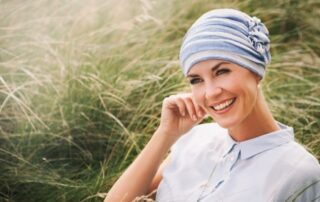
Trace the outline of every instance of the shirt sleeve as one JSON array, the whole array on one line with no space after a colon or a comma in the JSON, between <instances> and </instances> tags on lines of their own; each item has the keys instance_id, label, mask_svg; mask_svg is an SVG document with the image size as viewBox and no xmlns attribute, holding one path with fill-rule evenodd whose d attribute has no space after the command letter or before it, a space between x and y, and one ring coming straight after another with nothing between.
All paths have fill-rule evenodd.
<instances>
[{"instance_id":1,"label":"shirt sleeve","mask_svg":"<svg viewBox=\"0 0 320 202\"><path fill-rule=\"evenodd\" d=\"M190 139L192 139L194 129L193 128L190 130L181 137L171 146L170 151L172 153L174 153L178 152L188 145L190 144Z\"/></svg>"},{"instance_id":2,"label":"shirt sleeve","mask_svg":"<svg viewBox=\"0 0 320 202\"><path fill-rule=\"evenodd\" d=\"M320 201L320 166L315 158L310 158L302 160L304 165L302 169L296 169L284 182L279 188L279 192L273 201L278 202L286 201L291 202L293 201L298 202L313 202Z\"/></svg>"}]
</instances>

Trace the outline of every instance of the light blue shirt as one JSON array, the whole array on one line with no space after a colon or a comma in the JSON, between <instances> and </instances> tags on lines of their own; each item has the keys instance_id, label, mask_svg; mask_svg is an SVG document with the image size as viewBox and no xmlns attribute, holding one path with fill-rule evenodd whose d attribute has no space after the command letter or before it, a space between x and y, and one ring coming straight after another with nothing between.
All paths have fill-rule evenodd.
<instances>
[{"instance_id":1,"label":"light blue shirt","mask_svg":"<svg viewBox=\"0 0 320 202\"><path fill-rule=\"evenodd\" d=\"M204 202L247 202L294 201L303 202L320 201L320 166L316 158L312 156L309 152L299 144L294 141L293 129L280 123L281 130L270 133L242 142L235 142L229 135L227 130L214 123L197 125L178 140L171 149L171 159L169 164L165 168L163 172L163 179L158 187L156 199L157 202L195 202L199 201Z\"/></svg>"}]
</instances>

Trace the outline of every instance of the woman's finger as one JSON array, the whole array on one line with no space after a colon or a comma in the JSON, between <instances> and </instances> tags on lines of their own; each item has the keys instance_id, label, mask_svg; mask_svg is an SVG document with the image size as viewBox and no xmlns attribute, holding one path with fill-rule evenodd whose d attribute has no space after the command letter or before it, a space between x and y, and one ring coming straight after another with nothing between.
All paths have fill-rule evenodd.
<instances>
[{"instance_id":1,"label":"woman's finger","mask_svg":"<svg viewBox=\"0 0 320 202\"><path fill-rule=\"evenodd\" d=\"M199 105L195 102L194 98L191 99L195 107L196 112L199 118L200 118L204 117L206 113L204 109Z\"/></svg>"},{"instance_id":2,"label":"woman's finger","mask_svg":"<svg viewBox=\"0 0 320 202\"><path fill-rule=\"evenodd\" d=\"M187 112L185 104L178 96L174 96L173 101L176 105L178 108L178 110L181 116L185 116L186 114L186 110Z\"/></svg>"},{"instance_id":3,"label":"woman's finger","mask_svg":"<svg viewBox=\"0 0 320 202\"><path fill-rule=\"evenodd\" d=\"M196 113L198 117L198 118L202 118L203 117L203 113L200 107L194 100L194 99L191 98L191 100L194 106Z\"/></svg>"},{"instance_id":4,"label":"woman's finger","mask_svg":"<svg viewBox=\"0 0 320 202\"><path fill-rule=\"evenodd\" d=\"M196 112L195 107L190 97L184 97L186 98L181 98L179 99L183 100L186 106L188 113L192 120L196 121L198 118Z\"/></svg>"},{"instance_id":5,"label":"woman's finger","mask_svg":"<svg viewBox=\"0 0 320 202\"><path fill-rule=\"evenodd\" d=\"M198 105L193 96L191 93L187 93L189 94L184 94L191 99L193 103L194 107L198 117L201 118L205 116L206 114L206 110L204 109L199 105Z\"/></svg>"}]
</instances>

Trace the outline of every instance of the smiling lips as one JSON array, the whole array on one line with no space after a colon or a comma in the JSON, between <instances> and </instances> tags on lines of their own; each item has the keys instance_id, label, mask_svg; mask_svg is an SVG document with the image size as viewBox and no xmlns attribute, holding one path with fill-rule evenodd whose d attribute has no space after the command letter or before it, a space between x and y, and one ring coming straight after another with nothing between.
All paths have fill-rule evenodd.
<instances>
[{"instance_id":1,"label":"smiling lips","mask_svg":"<svg viewBox=\"0 0 320 202\"><path fill-rule=\"evenodd\" d=\"M216 111L221 111L226 109L233 104L236 99L237 98L233 98L231 99L224 101L226 102L220 103L216 105L211 106L212 109Z\"/></svg>"}]
</instances>

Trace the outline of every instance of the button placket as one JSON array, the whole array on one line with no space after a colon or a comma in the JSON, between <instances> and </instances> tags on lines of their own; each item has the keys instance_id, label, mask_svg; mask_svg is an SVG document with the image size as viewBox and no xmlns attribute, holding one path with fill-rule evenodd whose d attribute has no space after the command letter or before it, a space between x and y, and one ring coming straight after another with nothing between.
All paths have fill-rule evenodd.
<instances>
[{"instance_id":1,"label":"button placket","mask_svg":"<svg viewBox=\"0 0 320 202\"><path fill-rule=\"evenodd\" d=\"M224 158L224 164L222 173L223 173L221 177L217 183L212 187L211 192L215 191L218 188L229 178L232 166L233 166L236 160L236 157L235 157L238 152L238 149L234 148L238 145L235 145L232 150L231 150L229 154L227 154Z\"/></svg>"},{"instance_id":2,"label":"button placket","mask_svg":"<svg viewBox=\"0 0 320 202\"><path fill-rule=\"evenodd\" d=\"M231 152L227 155L226 156L225 162L226 164L224 168L223 175L221 178L222 179L218 182L214 188L217 189L221 184L225 183L225 181L229 178L230 174L231 173L234 166L237 162L239 154L239 149L236 144L235 146Z\"/></svg>"},{"instance_id":3,"label":"button placket","mask_svg":"<svg viewBox=\"0 0 320 202\"><path fill-rule=\"evenodd\" d=\"M200 194L199 201L200 201L205 198L209 195L214 192L229 178L231 170L238 158L239 150L236 144L235 144L229 152L229 153L222 157L220 161L215 170L210 178L207 182L208 183L203 183L201 187L202 189L202 193ZM217 180L217 176L221 176L218 178Z\"/></svg>"},{"instance_id":4,"label":"button placket","mask_svg":"<svg viewBox=\"0 0 320 202\"><path fill-rule=\"evenodd\" d=\"M230 162L229 173L230 173L232 169L233 169L237 162L239 157L240 151L238 145L236 145L234 149L230 154Z\"/></svg>"}]
</instances>

